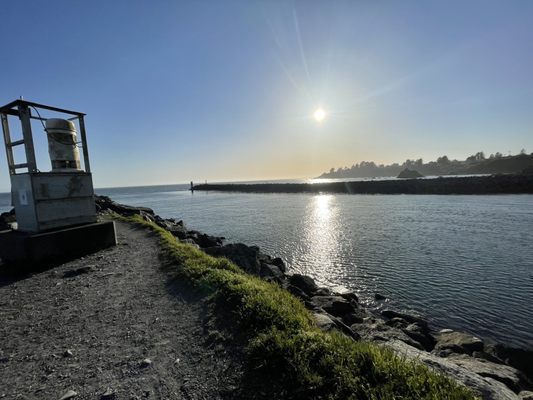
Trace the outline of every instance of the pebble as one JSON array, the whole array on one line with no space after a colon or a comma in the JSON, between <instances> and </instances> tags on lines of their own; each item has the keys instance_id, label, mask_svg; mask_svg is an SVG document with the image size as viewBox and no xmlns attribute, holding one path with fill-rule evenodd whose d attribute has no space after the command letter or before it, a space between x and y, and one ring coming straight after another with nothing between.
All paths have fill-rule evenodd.
<instances>
[{"instance_id":1,"label":"pebble","mask_svg":"<svg viewBox=\"0 0 533 400\"><path fill-rule=\"evenodd\" d=\"M74 397L78 395L78 393L72 390L68 390L59 400L66 400Z\"/></svg>"},{"instance_id":2,"label":"pebble","mask_svg":"<svg viewBox=\"0 0 533 400\"><path fill-rule=\"evenodd\" d=\"M142 360L140 364L141 368L146 368L152 365L152 361L150 359L146 358L147 359Z\"/></svg>"},{"instance_id":3,"label":"pebble","mask_svg":"<svg viewBox=\"0 0 533 400\"><path fill-rule=\"evenodd\" d=\"M100 397L101 400L111 400L116 398L116 394L111 388L107 388L106 390Z\"/></svg>"},{"instance_id":4,"label":"pebble","mask_svg":"<svg viewBox=\"0 0 533 400\"><path fill-rule=\"evenodd\" d=\"M386 296L382 295L378 293L375 293L374 297L376 301L386 300Z\"/></svg>"}]
</instances>

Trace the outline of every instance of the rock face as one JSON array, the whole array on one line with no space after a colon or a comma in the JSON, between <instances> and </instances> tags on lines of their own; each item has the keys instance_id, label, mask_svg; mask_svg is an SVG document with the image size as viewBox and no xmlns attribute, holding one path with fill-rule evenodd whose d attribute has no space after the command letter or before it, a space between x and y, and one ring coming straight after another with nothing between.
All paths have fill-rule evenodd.
<instances>
[{"instance_id":1,"label":"rock face","mask_svg":"<svg viewBox=\"0 0 533 400\"><path fill-rule=\"evenodd\" d=\"M403 178L410 179L422 177L424 176L417 171L415 170L411 170L407 168L400 172L400 174L396 177L399 178Z\"/></svg>"}]
</instances>

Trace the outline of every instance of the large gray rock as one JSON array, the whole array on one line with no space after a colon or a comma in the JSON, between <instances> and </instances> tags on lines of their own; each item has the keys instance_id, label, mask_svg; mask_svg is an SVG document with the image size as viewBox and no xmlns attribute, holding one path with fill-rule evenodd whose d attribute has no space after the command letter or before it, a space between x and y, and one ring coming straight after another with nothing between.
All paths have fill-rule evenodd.
<instances>
[{"instance_id":1,"label":"large gray rock","mask_svg":"<svg viewBox=\"0 0 533 400\"><path fill-rule=\"evenodd\" d=\"M399 340L407 344L420 350L425 350L424 346L404 333L402 330L386 325L383 321L379 320L375 321L369 321L368 323L356 324L351 324L351 329L358 333L364 340L384 343L394 340Z\"/></svg>"},{"instance_id":2,"label":"large gray rock","mask_svg":"<svg viewBox=\"0 0 533 400\"><path fill-rule=\"evenodd\" d=\"M14 208L9 211L10 212L5 212L1 214L0 215L0 231L4 230L8 230L12 228L12 224L16 222L16 217Z\"/></svg>"},{"instance_id":3,"label":"large gray rock","mask_svg":"<svg viewBox=\"0 0 533 400\"><path fill-rule=\"evenodd\" d=\"M403 333L404 333L412 339L423 346L426 351L432 351L435 345L435 340L427 328L428 327L421 326L417 323L412 323L402 329Z\"/></svg>"},{"instance_id":4,"label":"large gray rock","mask_svg":"<svg viewBox=\"0 0 533 400\"><path fill-rule=\"evenodd\" d=\"M315 319L317 327L321 330L325 332L327 332L335 329L336 328L336 324L335 323L331 318L331 317L324 313L313 313L313 315Z\"/></svg>"},{"instance_id":5,"label":"large gray rock","mask_svg":"<svg viewBox=\"0 0 533 400\"><path fill-rule=\"evenodd\" d=\"M289 283L294 286L300 289L309 296L312 296L318 287L312 278L304 275L298 274L294 274L289 277Z\"/></svg>"},{"instance_id":6,"label":"large gray rock","mask_svg":"<svg viewBox=\"0 0 533 400\"><path fill-rule=\"evenodd\" d=\"M352 305L352 303L340 296L315 296L311 298L311 302L333 316L342 318L342 317L355 311L356 308Z\"/></svg>"},{"instance_id":7,"label":"large gray rock","mask_svg":"<svg viewBox=\"0 0 533 400\"><path fill-rule=\"evenodd\" d=\"M382 312L381 310L381 315L388 319L399 318L397 319L402 319L407 322L410 323L416 323L421 326L425 327L429 326L426 320L417 316L403 313L392 310L383 310Z\"/></svg>"},{"instance_id":8,"label":"large gray rock","mask_svg":"<svg viewBox=\"0 0 533 400\"><path fill-rule=\"evenodd\" d=\"M232 244L227 244L223 246L206 248L204 251L209 254L216 257L225 257L247 272L255 275L259 275L261 266L259 259L260 252L258 246L250 246L240 243L234 243Z\"/></svg>"},{"instance_id":9,"label":"large gray rock","mask_svg":"<svg viewBox=\"0 0 533 400\"><path fill-rule=\"evenodd\" d=\"M525 374L529 380L531 385L533 386L533 348L525 349L509 347L501 344L491 344L485 347L485 351L503 361L507 364L516 368Z\"/></svg>"},{"instance_id":10,"label":"large gray rock","mask_svg":"<svg viewBox=\"0 0 533 400\"><path fill-rule=\"evenodd\" d=\"M284 273L286 272L286 266L284 262L281 258L277 257L271 260L271 264L275 265L276 266Z\"/></svg>"},{"instance_id":11,"label":"large gray rock","mask_svg":"<svg viewBox=\"0 0 533 400\"><path fill-rule=\"evenodd\" d=\"M474 372L451 361L446 358L442 358L427 352L419 350L399 340L391 340L384 345L392 349L401 356L414 361L420 362L437 371L445 374L456 381L470 388L485 400L515 400L519 399L517 395L503 383L488 377L483 377Z\"/></svg>"},{"instance_id":12,"label":"large gray rock","mask_svg":"<svg viewBox=\"0 0 533 400\"><path fill-rule=\"evenodd\" d=\"M264 278L278 282L280 282L283 280L284 276L283 272L276 265L268 264L261 264L260 271L260 277Z\"/></svg>"},{"instance_id":13,"label":"large gray rock","mask_svg":"<svg viewBox=\"0 0 533 400\"><path fill-rule=\"evenodd\" d=\"M483 351L483 341L476 337L467 333L447 330L444 330L435 335L436 343L434 351L437 352L448 350L455 353L462 353L471 354L475 351Z\"/></svg>"},{"instance_id":14,"label":"large gray rock","mask_svg":"<svg viewBox=\"0 0 533 400\"><path fill-rule=\"evenodd\" d=\"M125 216L139 215L148 217L149 219L153 220L154 215L154 211L152 209L145 207L134 207L114 202L113 200L106 196L101 196L95 195L95 203L97 211L105 211L107 210L115 212L120 215Z\"/></svg>"},{"instance_id":15,"label":"large gray rock","mask_svg":"<svg viewBox=\"0 0 533 400\"><path fill-rule=\"evenodd\" d=\"M484 377L489 377L503 383L516 392L520 391L521 386L520 384L522 380L521 376L522 374L516 369L510 366L491 362L484 359L476 358L463 354L454 354L446 359L477 374Z\"/></svg>"}]
</instances>

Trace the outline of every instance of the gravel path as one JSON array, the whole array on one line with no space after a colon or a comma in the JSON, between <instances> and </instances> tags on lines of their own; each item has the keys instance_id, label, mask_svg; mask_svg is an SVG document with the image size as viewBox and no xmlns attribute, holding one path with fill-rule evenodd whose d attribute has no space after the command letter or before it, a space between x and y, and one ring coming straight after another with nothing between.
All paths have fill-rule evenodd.
<instances>
[{"instance_id":1,"label":"gravel path","mask_svg":"<svg viewBox=\"0 0 533 400\"><path fill-rule=\"evenodd\" d=\"M0 278L0 399L59 399L71 390L78 394L72 399L217 399L231 396L232 389L239 378L240 364L223 346L209 344L206 325L205 305L185 289L169 284L166 274L160 270L157 240L144 230L122 223L116 223L120 245L12 283Z\"/></svg>"}]
</instances>

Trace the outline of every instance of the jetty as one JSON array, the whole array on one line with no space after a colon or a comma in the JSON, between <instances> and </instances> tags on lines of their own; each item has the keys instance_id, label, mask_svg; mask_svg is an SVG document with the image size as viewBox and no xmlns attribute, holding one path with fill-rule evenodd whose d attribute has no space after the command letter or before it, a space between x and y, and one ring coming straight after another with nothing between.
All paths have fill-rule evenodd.
<instances>
[{"instance_id":1,"label":"jetty","mask_svg":"<svg viewBox=\"0 0 533 400\"><path fill-rule=\"evenodd\" d=\"M361 181L349 181L318 183L289 183L227 184L200 184L193 187L194 191L213 191L259 193L322 193L369 194L411 194L444 195L455 194L462 195L485 194L533 194L533 175L521 175L468 176L460 177L444 177L425 179L379 180Z\"/></svg>"}]
</instances>

